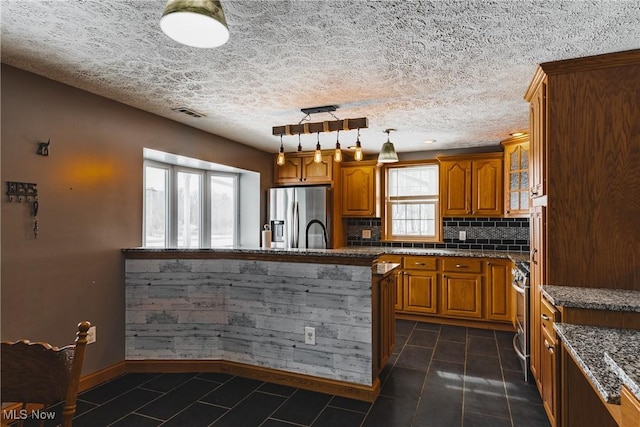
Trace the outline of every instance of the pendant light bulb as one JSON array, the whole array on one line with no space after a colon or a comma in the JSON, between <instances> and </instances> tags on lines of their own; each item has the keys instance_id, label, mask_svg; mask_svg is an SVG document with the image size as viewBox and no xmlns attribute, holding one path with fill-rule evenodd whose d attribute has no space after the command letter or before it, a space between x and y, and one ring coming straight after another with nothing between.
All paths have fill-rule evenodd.
<instances>
[{"instance_id":1,"label":"pendant light bulb","mask_svg":"<svg viewBox=\"0 0 640 427\"><path fill-rule=\"evenodd\" d=\"M280 135L281 139L280 149L278 154L276 162L278 166L283 166L285 163L285 157L283 144L282 139L282 135Z\"/></svg>"},{"instance_id":2,"label":"pendant light bulb","mask_svg":"<svg viewBox=\"0 0 640 427\"><path fill-rule=\"evenodd\" d=\"M334 154L334 161L337 162L341 162L343 158L342 155L341 147L339 141L339 129L337 132L337 137L336 146Z\"/></svg>"},{"instance_id":3,"label":"pendant light bulb","mask_svg":"<svg viewBox=\"0 0 640 427\"><path fill-rule=\"evenodd\" d=\"M355 151L354 158L357 161L361 161L363 158L363 154L360 140L359 139L360 134L358 128L358 133L357 138Z\"/></svg>"},{"instance_id":4,"label":"pendant light bulb","mask_svg":"<svg viewBox=\"0 0 640 427\"><path fill-rule=\"evenodd\" d=\"M316 163L321 163L322 161L322 155L320 143L319 138L319 133L318 131L317 136L318 140L317 141L316 149L314 153L313 161Z\"/></svg>"}]
</instances>

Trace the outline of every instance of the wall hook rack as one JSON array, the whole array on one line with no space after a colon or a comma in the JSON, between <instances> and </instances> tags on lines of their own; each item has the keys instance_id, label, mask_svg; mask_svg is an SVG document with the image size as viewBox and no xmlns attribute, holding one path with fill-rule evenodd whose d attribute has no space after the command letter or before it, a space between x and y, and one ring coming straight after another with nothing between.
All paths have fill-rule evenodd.
<instances>
[{"instance_id":1,"label":"wall hook rack","mask_svg":"<svg viewBox=\"0 0 640 427\"><path fill-rule=\"evenodd\" d=\"M37 154L43 156L48 156L49 154L50 137L47 142L37 142L38 146Z\"/></svg>"},{"instance_id":2,"label":"wall hook rack","mask_svg":"<svg viewBox=\"0 0 640 427\"><path fill-rule=\"evenodd\" d=\"M8 197L8 201L13 202L15 198L18 203L21 203L22 201L29 202L37 200L37 184L34 183L16 182L7 181L7 189L6 193Z\"/></svg>"}]
</instances>

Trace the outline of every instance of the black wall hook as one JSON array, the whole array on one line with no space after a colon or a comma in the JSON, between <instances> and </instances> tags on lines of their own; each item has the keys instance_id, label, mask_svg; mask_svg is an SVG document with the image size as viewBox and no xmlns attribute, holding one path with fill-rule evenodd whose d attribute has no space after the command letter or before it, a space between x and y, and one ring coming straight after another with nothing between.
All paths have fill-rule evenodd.
<instances>
[{"instance_id":1,"label":"black wall hook","mask_svg":"<svg viewBox=\"0 0 640 427\"><path fill-rule=\"evenodd\" d=\"M49 154L49 148L48 148L50 144L50 137L47 142L37 142L38 146L37 154L41 155L42 156L48 156Z\"/></svg>"}]
</instances>

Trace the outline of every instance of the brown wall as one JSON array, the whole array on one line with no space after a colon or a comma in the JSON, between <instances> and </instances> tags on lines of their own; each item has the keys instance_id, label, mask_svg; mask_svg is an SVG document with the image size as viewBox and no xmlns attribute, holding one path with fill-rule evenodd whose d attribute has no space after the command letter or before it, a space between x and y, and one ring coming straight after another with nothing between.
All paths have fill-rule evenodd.
<instances>
[{"instance_id":1,"label":"brown wall","mask_svg":"<svg viewBox=\"0 0 640 427\"><path fill-rule=\"evenodd\" d=\"M83 372L87 374L124 360L124 282L122 248L140 246L142 231L142 150L146 147L255 171L261 173L261 216L265 215L265 195L272 178L272 155L44 78L2 64L1 157L2 198L1 206L1 340L12 340L25 338L63 345L72 342L77 322L87 319L97 326L97 342L88 348ZM38 183L40 235L34 240L29 205L25 203L9 203L6 196L6 181ZM50 157L37 156L37 142L50 139Z\"/></svg>"}]
</instances>

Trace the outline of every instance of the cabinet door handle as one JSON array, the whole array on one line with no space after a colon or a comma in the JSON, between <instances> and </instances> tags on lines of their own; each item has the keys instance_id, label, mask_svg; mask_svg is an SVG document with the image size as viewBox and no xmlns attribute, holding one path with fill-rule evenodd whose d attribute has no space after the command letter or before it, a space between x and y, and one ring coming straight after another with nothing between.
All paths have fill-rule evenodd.
<instances>
[{"instance_id":1,"label":"cabinet door handle","mask_svg":"<svg viewBox=\"0 0 640 427\"><path fill-rule=\"evenodd\" d=\"M534 247L531 251L530 256L531 262L535 264L537 264L536 256L537 252L537 249L535 248Z\"/></svg>"},{"instance_id":2,"label":"cabinet door handle","mask_svg":"<svg viewBox=\"0 0 640 427\"><path fill-rule=\"evenodd\" d=\"M541 314L541 318L546 321L548 321L550 318L545 314Z\"/></svg>"},{"instance_id":3,"label":"cabinet door handle","mask_svg":"<svg viewBox=\"0 0 640 427\"><path fill-rule=\"evenodd\" d=\"M544 343L545 347L549 353L553 354L554 352L554 346L552 346L545 338Z\"/></svg>"}]
</instances>

